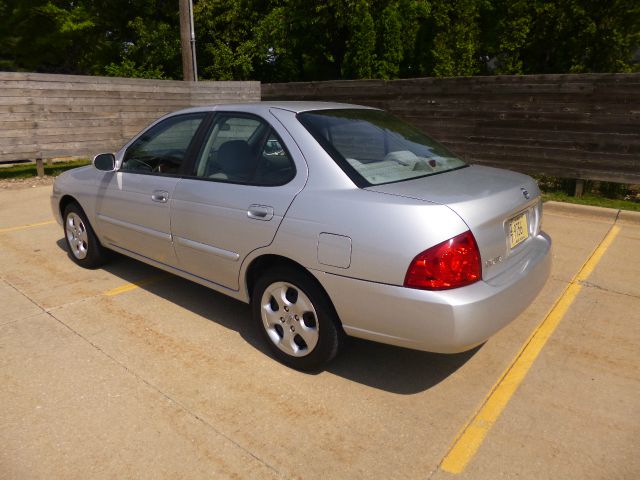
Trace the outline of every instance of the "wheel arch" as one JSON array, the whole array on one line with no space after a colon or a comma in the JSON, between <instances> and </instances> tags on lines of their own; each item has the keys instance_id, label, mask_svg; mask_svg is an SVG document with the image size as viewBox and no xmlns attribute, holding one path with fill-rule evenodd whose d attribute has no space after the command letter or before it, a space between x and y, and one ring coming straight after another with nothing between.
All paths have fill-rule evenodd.
<instances>
[{"instance_id":1,"label":"wheel arch","mask_svg":"<svg viewBox=\"0 0 640 480\"><path fill-rule=\"evenodd\" d=\"M70 194L64 194L61 198L58 205L59 209L60 216L64 226L64 212L67 207L71 204L75 203L80 209L87 219L87 221L93 230L97 240L100 245L104 246L104 245L95 229L93 223L87 214L87 212L80 202L77 198Z\"/></svg>"},{"instance_id":2,"label":"wheel arch","mask_svg":"<svg viewBox=\"0 0 640 480\"><path fill-rule=\"evenodd\" d=\"M283 267L293 268L301 272L306 276L322 291L337 320L339 329L342 329L342 322L336 310L332 300L328 293L318 278L305 267L299 263L289 258L275 254L264 254L252 260L246 270L244 277L248 297L250 302L253 294L253 289L257 281L262 273L274 268Z\"/></svg>"},{"instance_id":3,"label":"wheel arch","mask_svg":"<svg viewBox=\"0 0 640 480\"><path fill-rule=\"evenodd\" d=\"M64 194L61 198L58 205L59 209L60 216L64 219L64 212L68 205L72 203L76 203L82 210L85 214L86 216L86 213L82 207L80 203L76 198L69 194Z\"/></svg>"}]
</instances>

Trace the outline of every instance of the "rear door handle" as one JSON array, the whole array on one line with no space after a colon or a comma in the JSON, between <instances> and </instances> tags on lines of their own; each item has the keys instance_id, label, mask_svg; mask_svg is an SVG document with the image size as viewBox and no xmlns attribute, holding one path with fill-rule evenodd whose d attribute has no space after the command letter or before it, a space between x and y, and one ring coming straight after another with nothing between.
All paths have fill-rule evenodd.
<instances>
[{"instance_id":1,"label":"rear door handle","mask_svg":"<svg viewBox=\"0 0 640 480\"><path fill-rule=\"evenodd\" d=\"M267 221L272 220L274 213L273 207L269 206L253 204L249 206L247 213L247 217L258 220Z\"/></svg>"},{"instance_id":2,"label":"rear door handle","mask_svg":"<svg viewBox=\"0 0 640 480\"><path fill-rule=\"evenodd\" d=\"M152 193L151 198L154 202L165 203L167 202L169 197L169 193L165 191L157 190Z\"/></svg>"}]
</instances>

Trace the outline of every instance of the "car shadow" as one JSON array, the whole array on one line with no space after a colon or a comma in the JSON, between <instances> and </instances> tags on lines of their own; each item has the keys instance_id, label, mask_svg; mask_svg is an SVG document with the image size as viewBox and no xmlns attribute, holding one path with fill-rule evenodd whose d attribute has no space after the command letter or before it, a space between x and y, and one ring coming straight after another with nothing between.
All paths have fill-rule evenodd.
<instances>
[{"instance_id":1,"label":"car shadow","mask_svg":"<svg viewBox=\"0 0 640 480\"><path fill-rule=\"evenodd\" d=\"M466 363L481 347L459 354L437 354L412 350L349 337L343 352L326 367L324 371L372 388L403 395L415 394L426 390L443 381ZM251 319L251 313L248 305L183 278L167 273L166 279L141 285L140 288L165 299L200 316L236 332L248 343L266 356L271 356L259 331ZM127 282L136 282L142 278L161 274L160 270L133 259L114 253L111 261L101 268ZM66 242L62 239L56 243L66 252ZM310 372L314 375L321 372Z\"/></svg>"},{"instance_id":2,"label":"car shadow","mask_svg":"<svg viewBox=\"0 0 640 480\"><path fill-rule=\"evenodd\" d=\"M446 379L474 356L481 346L468 351L456 354L438 354L407 349L354 338L350 338L348 347L331 363L327 366L326 370L334 374L355 382L374 388L397 394L409 395L419 393L433 387Z\"/></svg>"}]
</instances>

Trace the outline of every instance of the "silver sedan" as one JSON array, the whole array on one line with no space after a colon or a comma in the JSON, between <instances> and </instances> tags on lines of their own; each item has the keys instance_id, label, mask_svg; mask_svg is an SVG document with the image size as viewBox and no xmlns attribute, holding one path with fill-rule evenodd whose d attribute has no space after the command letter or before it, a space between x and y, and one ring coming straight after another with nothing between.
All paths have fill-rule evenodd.
<instances>
[{"instance_id":1,"label":"silver sedan","mask_svg":"<svg viewBox=\"0 0 640 480\"><path fill-rule=\"evenodd\" d=\"M538 187L530 177L514 172L466 164L427 135L381 110L353 105L309 102L272 102L192 108L166 115L149 126L116 153L96 155L91 166L70 170L56 179L51 200L53 212L63 227L71 259L83 267L96 268L105 262L111 249L251 304L253 318L274 355L282 362L300 370L316 369L336 356L347 335L432 352L451 353L472 349L517 317L538 294L550 273L550 239L541 230L542 207Z\"/></svg>"}]
</instances>

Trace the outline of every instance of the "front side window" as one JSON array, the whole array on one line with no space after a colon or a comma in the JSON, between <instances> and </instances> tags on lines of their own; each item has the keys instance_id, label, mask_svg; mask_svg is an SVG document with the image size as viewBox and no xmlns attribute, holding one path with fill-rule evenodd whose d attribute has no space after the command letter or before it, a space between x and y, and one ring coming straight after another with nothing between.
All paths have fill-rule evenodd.
<instances>
[{"instance_id":1,"label":"front side window","mask_svg":"<svg viewBox=\"0 0 640 480\"><path fill-rule=\"evenodd\" d=\"M142 134L126 151L120 171L126 171L144 173L178 174L194 136L206 113L181 115L169 118L159 123Z\"/></svg>"},{"instance_id":2,"label":"front side window","mask_svg":"<svg viewBox=\"0 0 640 480\"><path fill-rule=\"evenodd\" d=\"M352 179L357 185L362 187L411 179L443 172L467 166L466 164L441 145L417 129L385 112L371 109L337 109L331 110L310 111L298 114L298 119Z\"/></svg>"},{"instance_id":3,"label":"front side window","mask_svg":"<svg viewBox=\"0 0 640 480\"><path fill-rule=\"evenodd\" d=\"M195 176L212 180L236 183L266 186L283 185L292 179L295 174L294 164L279 138L272 129L270 125L258 117L223 113L217 117L206 136L195 166Z\"/></svg>"}]
</instances>

